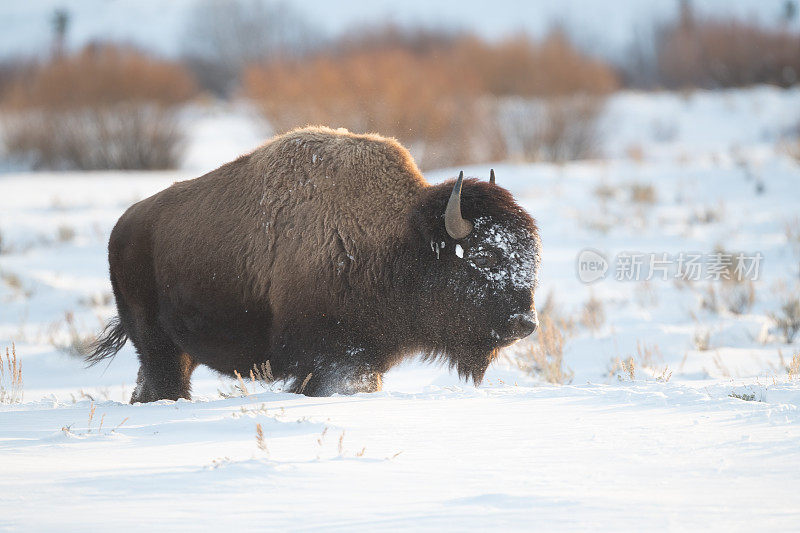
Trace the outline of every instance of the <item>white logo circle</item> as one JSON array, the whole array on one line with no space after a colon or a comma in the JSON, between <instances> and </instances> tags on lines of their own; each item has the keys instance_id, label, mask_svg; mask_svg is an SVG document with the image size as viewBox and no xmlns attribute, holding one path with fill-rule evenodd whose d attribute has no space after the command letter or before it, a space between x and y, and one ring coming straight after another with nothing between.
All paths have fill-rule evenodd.
<instances>
[{"instance_id":1,"label":"white logo circle","mask_svg":"<svg viewBox=\"0 0 800 533\"><path fill-rule=\"evenodd\" d=\"M587 248L583 250L578 254L576 267L579 280L584 283L592 283L605 277L609 267L609 264L605 256L600 252L596 250Z\"/></svg>"}]
</instances>

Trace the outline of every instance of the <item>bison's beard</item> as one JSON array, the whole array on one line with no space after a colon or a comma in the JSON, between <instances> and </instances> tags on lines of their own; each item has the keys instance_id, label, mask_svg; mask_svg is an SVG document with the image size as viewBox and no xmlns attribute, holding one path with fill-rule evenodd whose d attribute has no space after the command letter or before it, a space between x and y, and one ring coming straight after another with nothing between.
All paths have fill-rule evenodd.
<instances>
[{"instance_id":1,"label":"bison's beard","mask_svg":"<svg viewBox=\"0 0 800 533\"><path fill-rule=\"evenodd\" d=\"M474 346L469 347L465 346L451 347L445 350L426 353L423 358L428 361L442 361L446 363L450 369L455 369L461 379L467 380L472 380L476 386L480 384L488 367L498 356L499 348L488 346L479 348Z\"/></svg>"},{"instance_id":2,"label":"bison's beard","mask_svg":"<svg viewBox=\"0 0 800 533\"><path fill-rule=\"evenodd\" d=\"M459 355L456 362L456 369L459 375L463 379L471 379L476 386L481 383L488 367L498 356L498 348L494 348L490 350L471 351Z\"/></svg>"}]
</instances>

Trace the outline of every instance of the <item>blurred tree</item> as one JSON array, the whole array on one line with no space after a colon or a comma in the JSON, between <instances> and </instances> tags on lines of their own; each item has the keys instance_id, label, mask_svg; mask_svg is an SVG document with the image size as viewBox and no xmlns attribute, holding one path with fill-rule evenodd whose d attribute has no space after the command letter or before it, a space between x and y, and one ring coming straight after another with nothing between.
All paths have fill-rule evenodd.
<instances>
[{"instance_id":1,"label":"blurred tree","mask_svg":"<svg viewBox=\"0 0 800 533\"><path fill-rule=\"evenodd\" d=\"M694 13L692 4L690 0L679 0L679 12L680 26L688 31L692 28L694 20Z\"/></svg>"},{"instance_id":2,"label":"blurred tree","mask_svg":"<svg viewBox=\"0 0 800 533\"><path fill-rule=\"evenodd\" d=\"M289 58L304 54L318 41L317 32L289 3L258 0L201 0L190 14L184 36L184 58L202 87L218 95L227 96L238 86L241 73L247 65Z\"/></svg>"},{"instance_id":3,"label":"blurred tree","mask_svg":"<svg viewBox=\"0 0 800 533\"><path fill-rule=\"evenodd\" d=\"M65 8L60 8L55 10L52 16L51 21L53 32L52 52L54 57L58 58L63 56L65 51L66 36L69 28L70 18L69 12Z\"/></svg>"},{"instance_id":4,"label":"blurred tree","mask_svg":"<svg viewBox=\"0 0 800 533\"><path fill-rule=\"evenodd\" d=\"M796 17L797 13L797 6L794 0L786 0L784 4L783 17L784 20L787 24L793 22Z\"/></svg>"}]
</instances>

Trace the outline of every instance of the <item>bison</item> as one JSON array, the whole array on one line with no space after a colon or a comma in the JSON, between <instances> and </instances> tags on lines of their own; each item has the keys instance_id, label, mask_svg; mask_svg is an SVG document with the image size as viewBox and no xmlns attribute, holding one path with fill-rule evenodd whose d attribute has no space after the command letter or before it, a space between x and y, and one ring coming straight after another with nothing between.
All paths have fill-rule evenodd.
<instances>
[{"instance_id":1,"label":"bison","mask_svg":"<svg viewBox=\"0 0 800 533\"><path fill-rule=\"evenodd\" d=\"M115 224L108 245L110 277L118 313L92 347L85 360L91 365L117 353L129 338L137 350L140 367L131 403L190 397L192 372L200 363L230 377L268 361L275 379L285 380L290 390L312 395L380 390L382 374L406 358L416 356L447 362L463 378L478 384L499 350L537 329L534 295L540 261L540 242L535 221L516 203L509 192L495 184L493 170L490 182L463 178L432 186L424 179L408 151L393 139L319 127L307 127L276 136L261 147L200 177L178 183L130 207Z\"/></svg>"}]
</instances>

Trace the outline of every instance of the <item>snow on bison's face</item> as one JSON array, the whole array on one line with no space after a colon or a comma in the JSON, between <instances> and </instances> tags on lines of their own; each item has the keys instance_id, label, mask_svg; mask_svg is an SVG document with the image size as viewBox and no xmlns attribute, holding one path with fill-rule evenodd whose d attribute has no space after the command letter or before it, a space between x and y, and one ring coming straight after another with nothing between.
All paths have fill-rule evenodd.
<instances>
[{"instance_id":1,"label":"snow on bison's face","mask_svg":"<svg viewBox=\"0 0 800 533\"><path fill-rule=\"evenodd\" d=\"M444 323L457 330L466 343L493 348L506 346L533 333L539 324L534 305L534 292L538 282L538 271L541 259L541 246L535 222L513 199L507 191L491 183L470 180L463 183L463 172L453 187L445 212L445 232L430 234L430 248L435 257L432 289L436 289L440 300L446 303L441 312ZM438 222L441 228L441 213Z\"/></svg>"},{"instance_id":2,"label":"snow on bison's face","mask_svg":"<svg viewBox=\"0 0 800 533\"><path fill-rule=\"evenodd\" d=\"M501 346L510 344L533 333L539 325L534 305L534 293L537 283L540 260L540 242L537 234L525 228L494 220L490 217L480 217L475 219L472 233L454 246L453 253L462 276L461 289L467 297L471 298L485 320L484 326L489 329L488 335Z\"/></svg>"}]
</instances>

